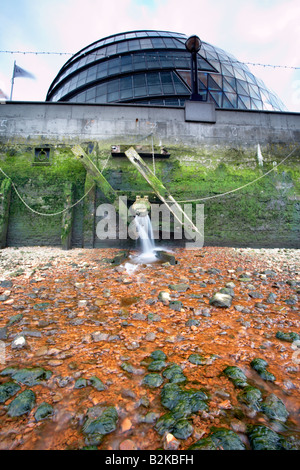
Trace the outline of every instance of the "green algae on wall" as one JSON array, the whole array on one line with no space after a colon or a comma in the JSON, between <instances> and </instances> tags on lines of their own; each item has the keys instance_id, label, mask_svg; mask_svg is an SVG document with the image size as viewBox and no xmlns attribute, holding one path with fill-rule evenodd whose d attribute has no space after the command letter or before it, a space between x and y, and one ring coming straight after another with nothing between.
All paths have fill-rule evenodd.
<instances>
[{"instance_id":1,"label":"green algae on wall","mask_svg":"<svg viewBox=\"0 0 300 470\"><path fill-rule=\"evenodd\" d=\"M287 155L290 147L271 146L263 149L264 163L262 167L258 165L255 151L236 148L209 148L205 146L194 148L176 146L168 148L171 158L156 158L154 168L152 158L145 159L146 163L176 200L187 201L199 198L212 198L198 203L204 204L205 224L204 222L205 244L252 246L299 246L300 208L300 170L296 155L253 184L247 185L273 168L273 161L278 162ZM25 201L34 209L40 212L52 213L66 209L66 188L72 186L73 202L79 199L92 187L93 181L67 145L48 145L51 149L49 161L50 165L42 165L34 166L34 148L32 142L29 146L24 144L0 146L0 166L13 180ZM8 244L12 246L31 244L53 245L71 244L72 218L68 221L66 231L62 228L64 224L62 215L51 217L42 217L30 212L12 190L8 228ZM109 143L102 144L98 142L81 144L100 171L104 168L103 175L118 195L128 195L129 202L134 200L136 195L148 194L151 202L162 203L153 196L153 190L126 157L112 157ZM95 245L95 215L96 205L107 201L104 195L96 191L95 186L83 202L76 207L76 218L82 213L82 223L76 225L76 243L91 247ZM222 194L245 185L244 189L222 196ZM36 145L43 148L43 143L37 141ZM194 212L198 201L192 203ZM8 181L1 175L0 182Z\"/></svg>"}]
</instances>

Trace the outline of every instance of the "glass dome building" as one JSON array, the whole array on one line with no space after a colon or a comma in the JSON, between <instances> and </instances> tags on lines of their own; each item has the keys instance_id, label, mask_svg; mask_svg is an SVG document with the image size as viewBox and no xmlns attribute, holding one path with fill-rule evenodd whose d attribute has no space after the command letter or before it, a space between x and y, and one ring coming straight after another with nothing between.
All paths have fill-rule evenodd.
<instances>
[{"instance_id":1,"label":"glass dome building","mask_svg":"<svg viewBox=\"0 0 300 470\"><path fill-rule=\"evenodd\" d=\"M79 103L110 103L153 104L167 106L183 106L185 101L190 99L191 91L191 56L184 46L188 36L183 34L165 31L154 31L146 30L116 34L97 41L72 56L61 69L49 88L46 101L61 101ZM285 106L275 94L269 91L262 81L254 76L246 65L240 62L227 52L203 41L198 56L198 79L199 93L203 100L215 103L217 108L234 109L285 111Z\"/></svg>"}]
</instances>

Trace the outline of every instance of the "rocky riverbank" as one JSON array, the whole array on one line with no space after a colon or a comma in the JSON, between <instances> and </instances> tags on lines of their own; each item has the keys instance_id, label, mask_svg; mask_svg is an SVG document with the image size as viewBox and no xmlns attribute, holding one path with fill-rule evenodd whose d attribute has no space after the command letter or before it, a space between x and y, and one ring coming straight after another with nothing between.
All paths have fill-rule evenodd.
<instances>
[{"instance_id":1,"label":"rocky riverbank","mask_svg":"<svg viewBox=\"0 0 300 470\"><path fill-rule=\"evenodd\" d=\"M8 248L0 251L0 449L159 449L300 449L299 420L299 404L300 322L299 318L300 268L299 250L273 249L243 249L207 247L200 250L174 249L176 264L161 261L148 265L133 265L130 258L118 265L113 261L120 250L107 249L62 251L58 248Z\"/></svg>"}]
</instances>

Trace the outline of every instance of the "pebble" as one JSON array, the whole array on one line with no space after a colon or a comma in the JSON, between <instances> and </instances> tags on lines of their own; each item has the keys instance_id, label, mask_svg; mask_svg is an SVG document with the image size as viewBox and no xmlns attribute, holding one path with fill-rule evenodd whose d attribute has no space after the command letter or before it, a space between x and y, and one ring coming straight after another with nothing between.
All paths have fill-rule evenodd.
<instances>
[{"instance_id":1,"label":"pebble","mask_svg":"<svg viewBox=\"0 0 300 470\"><path fill-rule=\"evenodd\" d=\"M133 450L137 450L137 446L136 445L132 440L128 439L127 439L123 441L119 444L119 449L122 450L126 450L130 451Z\"/></svg>"},{"instance_id":2,"label":"pebble","mask_svg":"<svg viewBox=\"0 0 300 470\"><path fill-rule=\"evenodd\" d=\"M21 349L27 346L27 344L26 340L24 336L18 336L18 337L14 339L11 345L11 348L14 349Z\"/></svg>"}]
</instances>

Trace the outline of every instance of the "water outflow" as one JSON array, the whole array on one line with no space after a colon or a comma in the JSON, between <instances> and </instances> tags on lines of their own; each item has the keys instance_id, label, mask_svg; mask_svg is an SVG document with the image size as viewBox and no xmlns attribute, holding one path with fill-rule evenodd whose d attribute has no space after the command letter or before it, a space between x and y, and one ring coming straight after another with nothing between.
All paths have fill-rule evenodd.
<instances>
[{"instance_id":1,"label":"water outflow","mask_svg":"<svg viewBox=\"0 0 300 470\"><path fill-rule=\"evenodd\" d=\"M146 256L149 255L153 256L153 252L155 248L152 225L148 214L143 216L137 215L135 217L135 222L141 243L142 255Z\"/></svg>"}]
</instances>

